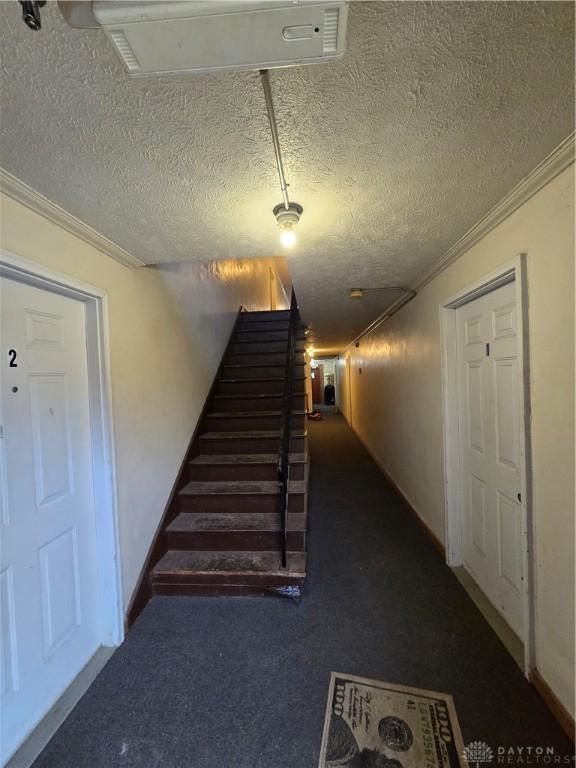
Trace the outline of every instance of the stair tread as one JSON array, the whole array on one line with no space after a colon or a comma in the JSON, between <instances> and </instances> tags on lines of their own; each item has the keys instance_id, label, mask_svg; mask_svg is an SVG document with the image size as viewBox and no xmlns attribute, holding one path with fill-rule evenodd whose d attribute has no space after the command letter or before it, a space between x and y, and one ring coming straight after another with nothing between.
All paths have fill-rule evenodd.
<instances>
[{"instance_id":1,"label":"stair tread","mask_svg":"<svg viewBox=\"0 0 576 768\"><path fill-rule=\"evenodd\" d=\"M200 454L193 459L190 463L196 465L228 464L232 465L253 464L276 464L278 460L278 454L226 454L222 455ZM307 457L302 453L292 453L290 456L290 463L305 463Z\"/></svg>"},{"instance_id":2,"label":"stair tread","mask_svg":"<svg viewBox=\"0 0 576 768\"><path fill-rule=\"evenodd\" d=\"M275 341L288 341L288 323L286 323L286 328L251 328L250 324L239 327L234 336L236 338L245 334L248 335L255 333L273 333L283 338L275 339ZM297 331L294 337L300 341L304 341L306 338L306 334L302 333L302 331Z\"/></svg>"},{"instance_id":3,"label":"stair tread","mask_svg":"<svg viewBox=\"0 0 576 768\"><path fill-rule=\"evenodd\" d=\"M281 351L270 351L266 352L258 351L251 351L246 350L242 351L228 351L228 357L240 356L263 355L281 355L285 356L285 352ZM302 348L303 349L296 349L295 352L297 354L303 355L306 349Z\"/></svg>"},{"instance_id":4,"label":"stair tread","mask_svg":"<svg viewBox=\"0 0 576 768\"><path fill-rule=\"evenodd\" d=\"M268 382L285 381L285 377L255 377L253 378L247 378L233 379L225 378L219 379L219 383L245 383L264 382ZM303 381L307 378L305 376L299 377L294 376L293 381Z\"/></svg>"},{"instance_id":5,"label":"stair tread","mask_svg":"<svg viewBox=\"0 0 576 768\"><path fill-rule=\"evenodd\" d=\"M168 550L152 570L152 576L162 574L206 573L214 574L221 573L226 575L251 573L284 575L288 572L292 575L305 576L305 553L299 552L288 552L288 569L281 569L281 556L279 552L256 551L252 552L188 550Z\"/></svg>"},{"instance_id":6,"label":"stair tread","mask_svg":"<svg viewBox=\"0 0 576 768\"><path fill-rule=\"evenodd\" d=\"M282 417L282 411L276 410L272 411L240 411L236 412L232 411L228 411L213 412L206 415L207 418L255 418L255 413L257 418L264 417ZM306 410L292 410L292 416L301 416L306 415Z\"/></svg>"},{"instance_id":7,"label":"stair tread","mask_svg":"<svg viewBox=\"0 0 576 768\"><path fill-rule=\"evenodd\" d=\"M209 432L205 432L199 436L199 440L246 439L271 438L280 437L280 429L275 430L255 430L233 431ZM291 431L291 437L306 437L306 430L292 430Z\"/></svg>"},{"instance_id":8,"label":"stair tread","mask_svg":"<svg viewBox=\"0 0 576 768\"><path fill-rule=\"evenodd\" d=\"M243 338L242 334L254 334L258 333L263 334L276 334L283 333L280 331L272 331L251 330L247 331L241 331L234 336L231 343L238 344L279 344L286 343L287 345L288 337L286 333L286 338L267 338L261 339L247 338ZM294 340L298 343L302 343L306 341L306 336L296 336Z\"/></svg>"},{"instance_id":9,"label":"stair tread","mask_svg":"<svg viewBox=\"0 0 576 768\"><path fill-rule=\"evenodd\" d=\"M260 317L266 315L272 320L276 320L280 318L289 318L290 312L289 308L284 310L271 310L249 311L243 311L240 315L240 319L246 319L255 318L260 319Z\"/></svg>"},{"instance_id":10,"label":"stair tread","mask_svg":"<svg viewBox=\"0 0 576 768\"><path fill-rule=\"evenodd\" d=\"M165 530L172 533L181 533L211 531L237 532L242 531L257 531L276 532L280 530L279 515L275 513L220 513L203 513L193 514L181 513L169 524ZM307 528L304 513L290 513L288 517L288 531L303 531Z\"/></svg>"},{"instance_id":11,"label":"stair tread","mask_svg":"<svg viewBox=\"0 0 576 768\"><path fill-rule=\"evenodd\" d=\"M279 485L278 481L191 481L180 489L179 495L194 496L244 495L279 495ZM303 481L292 481L288 484L290 493L304 493L306 489L306 483Z\"/></svg>"},{"instance_id":12,"label":"stair tread","mask_svg":"<svg viewBox=\"0 0 576 768\"><path fill-rule=\"evenodd\" d=\"M228 368L277 368L282 366L282 364L276 363L225 363L223 367ZM294 364L302 367L306 366L304 362L296 362L295 360Z\"/></svg>"},{"instance_id":13,"label":"stair tread","mask_svg":"<svg viewBox=\"0 0 576 768\"><path fill-rule=\"evenodd\" d=\"M241 393L239 394L234 394L214 395L214 399L247 399L260 398L283 397L283 393L268 393L264 394L254 393ZM302 393L293 393L293 397L303 397L305 393L301 392Z\"/></svg>"}]
</instances>

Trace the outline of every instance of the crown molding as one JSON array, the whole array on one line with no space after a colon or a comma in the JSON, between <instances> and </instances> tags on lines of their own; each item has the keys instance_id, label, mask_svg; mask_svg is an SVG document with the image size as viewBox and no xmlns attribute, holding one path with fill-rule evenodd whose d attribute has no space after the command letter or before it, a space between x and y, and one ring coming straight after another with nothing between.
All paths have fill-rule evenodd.
<instances>
[{"instance_id":1,"label":"crown molding","mask_svg":"<svg viewBox=\"0 0 576 768\"><path fill-rule=\"evenodd\" d=\"M503 198L469 230L450 247L431 268L420 277L413 287L416 292L420 290L460 257L558 175L575 162L575 143L576 133L573 132L565 139ZM400 297L347 345L340 354L344 353L356 342L388 319L406 303L405 297Z\"/></svg>"},{"instance_id":2,"label":"crown molding","mask_svg":"<svg viewBox=\"0 0 576 768\"><path fill-rule=\"evenodd\" d=\"M4 169L0 167L0 190L8 196L84 241L88 244L127 267L138 267L145 266L145 263L102 235L79 219L74 216L36 191Z\"/></svg>"},{"instance_id":3,"label":"crown molding","mask_svg":"<svg viewBox=\"0 0 576 768\"><path fill-rule=\"evenodd\" d=\"M425 273L419 279L414 287L418 291L467 251L575 161L575 132L563 140L558 146L468 231L452 245L448 251Z\"/></svg>"}]
</instances>

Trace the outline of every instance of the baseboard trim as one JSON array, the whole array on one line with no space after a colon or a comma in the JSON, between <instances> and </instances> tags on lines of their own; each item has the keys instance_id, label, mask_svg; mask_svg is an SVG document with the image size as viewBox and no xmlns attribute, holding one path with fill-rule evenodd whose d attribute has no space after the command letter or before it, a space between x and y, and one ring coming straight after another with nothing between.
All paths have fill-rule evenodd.
<instances>
[{"instance_id":1,"label":"baseboard trim","mask_svg":"<svg viewBox=\"0 0 576 768\"><path fill-rule=\"evenodd\" d=\"M537 669L535 668L530 671L529 679L532 684L564 731L571 741L575 743L575 721ZM348 423L350 427L367 452L385 477L406 508L409 510L445 560L446 560L446 550L444 545L437 537L418 513L401 489L393 479L388 471L379 458L360 435L354 427Z\"/></svg>"},{"instance_id":2,"label":"baseboard trim","mask_svg":"<svg viewBox=\"0 0 576 768\"><path fill-rule=\"evenodd\" d=\"M575 721L537 669L533 668L530 673L529 678L534 687L571 741L575 743Z\"/></svg>"},{"instance_id":3,"label":"baseboard trim","mask_svg":"<svg viewBox=\"0 0 576 768\"><path fill-rule=\"evenodd\" d=\"M388 471L379 458L367 444L354 427L350 426L352 430L365 449L377 466L400 499L405 507L410 512L434 545L446 562L446 550L445 546L438 538L417 511L401 489L393 479Z\"/></svg>"}]
</instances>

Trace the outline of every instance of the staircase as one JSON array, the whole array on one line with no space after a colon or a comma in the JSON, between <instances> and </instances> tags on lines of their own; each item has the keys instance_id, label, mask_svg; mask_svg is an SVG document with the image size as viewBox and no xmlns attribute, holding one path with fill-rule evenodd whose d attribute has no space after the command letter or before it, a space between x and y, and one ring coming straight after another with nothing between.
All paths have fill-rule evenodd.
<instances>
[{"instance_id":1,"label":"staircase","mask_svg":"<svg viewBox=\"0 0 576 768\"><path fill-rule=\"evenodd\" d=\"M155 562L149 571L149 591L156 595L251 595L280 594L298 598L306 575L306 534L308 455L305 425L305 398L304 335L294 298L290 310L240 313L172 499L157 544ZM279 469L283 443L285 448L286 484L282 485ZM288 370L291 374L291 391L286 379Z\"/></svg>"}]
</instances>

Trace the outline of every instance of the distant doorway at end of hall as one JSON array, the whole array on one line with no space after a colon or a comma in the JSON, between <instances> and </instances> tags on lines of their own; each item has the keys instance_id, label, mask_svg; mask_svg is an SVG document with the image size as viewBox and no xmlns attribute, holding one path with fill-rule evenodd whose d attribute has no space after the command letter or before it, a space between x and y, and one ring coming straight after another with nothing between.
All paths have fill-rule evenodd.
<instances>
[{"instance_id":1,"label":"distant doorway at end of hall","mask_svg":"<svg viewBox=\"0 0 576 768\"><path fill-rule=\"evenodd\" d=\"M332 408L337 408L339 399L338 396L338 387L336 365L336 358L311 359L311 384L313 408L320 408L325 407Z\"/></svg>"}]
</instances>

